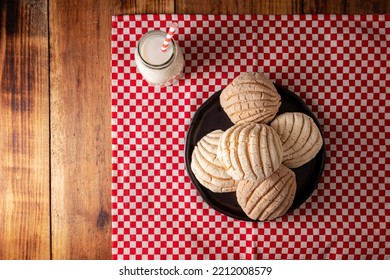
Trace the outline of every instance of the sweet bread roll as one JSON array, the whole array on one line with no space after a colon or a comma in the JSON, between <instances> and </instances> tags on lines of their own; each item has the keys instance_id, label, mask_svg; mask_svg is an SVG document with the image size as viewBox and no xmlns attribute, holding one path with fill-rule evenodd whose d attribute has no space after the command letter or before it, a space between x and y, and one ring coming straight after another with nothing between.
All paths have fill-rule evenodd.
<instances>
[{"instance_id":1,"label":"sweet bread roll","mask_svg":"<svg viewBox=\"0 0 390 280\"><path fill-rule=\"evenodd\" d=\"M220 138L223 132L222 130L215 130L204 136L196 145L192 154L191 165L191 169L198 181L205 187L214 192L231 192L236 190L237 182L229 175L227 173L222 164L217 157L217 149Z\"/></svg>"},{"instance_id":2,"label":"sweet bread roll","mask_svg":"<svg viewBox=\"0 0 390 280\"><path fill-rule=\"evenodd\" d=\"M220 139L217 155L229 175L236 180L263 180L269 176L278 169L281 163L283 154L282 151L282 145L278 135L270 126L264 124L250 123L238 124L231 127L223 133Z\"/></svg>"},{"instance_id":3,"label":"sweet bread roll","mask_svg":"<svg viewBox=\"0 0 390 280\"><path fill-rule=\"evenodd\" d=\"M240 181L236 191L237 201L247 216L254 220L258 220L262 221L267 220L272 220L285 214L292 205L295 195L297 186L295 173L290 169L282 165L272 175L263 181Z\"/></svg>"},{"instance_id":4,"label":"sweet bread roll","mask_svg":"<svg viewBox=\"0 0 390 280\"><path fill-rule=\"evenodd\" d=\"M279 135L282 142L283 150L283 164L290 168L295 168L300 167L314 158L320 150L323 144L323 139L319 129L311 117L303 113L297 112L287 112L289 113L284 113L276 117L270 124Z\"/></svg>"},{"instance_id":5,"label":"sweet bread roll","mask_svg":"<svg viewBox=\"0 0 390 280\"><path fill-rule=\"evenodd\" d=\"M249 72L241 74L237 77L221 92L220 101L221 106L234 124L241 124L249 122L262 123L269 123L276 115L281 104L281 98L272 82L262 73Z\"/></svg>"}]
</instances>

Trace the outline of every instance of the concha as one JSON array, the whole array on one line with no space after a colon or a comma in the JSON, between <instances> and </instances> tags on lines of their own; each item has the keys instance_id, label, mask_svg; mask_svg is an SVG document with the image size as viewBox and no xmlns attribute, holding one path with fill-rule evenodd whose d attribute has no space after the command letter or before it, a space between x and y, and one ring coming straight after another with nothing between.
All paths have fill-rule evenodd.
<instances>
[{"instance_id":1,"label":"concha","mask_svg":"<svg viewBox=\"0 0 390 280\"><path fill-rule=\"evenodd\" d=\"M237 201L247 216L254 220L258 220L263 221L268 220L272 220L284 215L292 205L296 192L297 186L295 173L290 169L282 165L272 175L263 181L240 181L236 191Z\"/></svg>"},{"instance_id":2,"label":"concha","mask_svg":"<svg viewBox=\"0 0 390 280\"><path fill-rule=\"evenodd\" d=\"M295 168L300 167L314 158L323 146L323 139L320 130L311 117L301 112L288 112L277 116L270 124L273 127L280 137L283 149L283 164L290 168Z\"/></svg>"},{"instance_id":3,"label":"concha","mask_svg":"<svg viewBox=\"0 0 390 280\"><path fill-rule=\"evenodd\" d=\"M279 137L272 127L264 124L252 123L247 123L243 124L236 124L225 131L220 138L217 155L229 175L236 180L263 180L268 177L279 168L283 157L282 144Z\"/></svg>"},{"instance_id":4,"label":"concha","mask_svg":"<svg viewBox=\"0 0 390 280\"><path fill-rule=\"evenodd\" d=\"M239 75L221 92L220 101L221 106L234 124L241 124L249 122L262 123L269 123L276 115L281 104L281 98L272 82L264 74L256 72L247 72Z\"/></svg>"},{"instance_id":5,"label":"concha","mask_svg":"<svg viewBox=\"0 0 390 280\"><path fill-rule=\"evenodd\" d=\"M238 182L232 179L231 175L228 175L222 164L217 157L218 144L223 131L221 130L216 130L209 133L200 139L194 149L191 160L191 169L197 180L205 187L214 192L232 192L236 190Z\"/></svg>"}]
</instances>

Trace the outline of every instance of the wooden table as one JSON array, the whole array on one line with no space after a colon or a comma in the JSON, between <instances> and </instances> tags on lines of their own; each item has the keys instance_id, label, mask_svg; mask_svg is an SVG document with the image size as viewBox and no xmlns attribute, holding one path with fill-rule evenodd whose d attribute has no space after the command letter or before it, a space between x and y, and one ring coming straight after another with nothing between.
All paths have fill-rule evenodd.
<instances>
[{"instance_id":1,"label":"wooden table","mask_svg":"<svg viewBox=\"0 0 390 280\"><path fill-rule=\"evenodd\" d=\"M0 123L0 259L111 259L111 108L110 85L110 50L111 16L117 14L151 13L274 14L329 13L349 14L390 13L390 1L346 1L286 0L270 1L206 0L189 1L181 0L150 1L100 0L68 1L40 0L0 0L0 70L1 76Z\"/></svg>"}]
</instances>

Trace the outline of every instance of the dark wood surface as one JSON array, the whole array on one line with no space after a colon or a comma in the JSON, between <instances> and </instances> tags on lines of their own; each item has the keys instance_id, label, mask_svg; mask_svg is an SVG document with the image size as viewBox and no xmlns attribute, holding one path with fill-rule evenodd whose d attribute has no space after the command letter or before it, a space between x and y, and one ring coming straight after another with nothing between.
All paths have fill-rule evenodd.
<instances>
[{"instance_id":1,"label":"dark wood surface","mask_svg":"<svg viewBox=\"0 0 390 280\"><path fill-rule=\"evenodd\" d=\"M365 1L361 0L350 1L288 0L273 1L203 0L190 1L184 0L149 1L135 0L94 0L72 1L36 0L0 0L0 72L1 76L0 95L0 113L1 117L0 132L0 259L111 259L111 148L110 53L111 16L117 14L154 13L257 14L283 14L322 13L355 14L390 13L390 3L386 0Z\"/></svg>"},{"instance_id":2,"label":"dark wood surface","mask_svg":"<svg viewBox=\"0 0 390 280\"><path fill-rule=\"evenodd\" d=\"M48 43L47 6L44 1L31 1L27 4L18 3L18 1L0 1L0 70L1 78L0 95L0 197L0 259L50 259L50 179L49 96L49 56Z\"/></svg>"}]
</instances>

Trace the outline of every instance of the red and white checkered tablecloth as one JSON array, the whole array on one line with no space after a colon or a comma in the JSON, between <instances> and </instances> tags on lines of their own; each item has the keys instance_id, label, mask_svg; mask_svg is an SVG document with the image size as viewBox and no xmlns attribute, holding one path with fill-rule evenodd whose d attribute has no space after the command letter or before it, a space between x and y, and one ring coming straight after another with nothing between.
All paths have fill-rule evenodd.
<instances>
[{"instance_id":1,"label":"red and white checkered tablecloth","mask_svg":"<svg viewBox=\"0 0 390 280\"><path fill-rule=\"evenodd\" d=\"M112 231L113 259L390 259L390 29L390 15L134 15L122 15L112 17L112 211ZM185 169L184 150L186 133L194 113L209 96L223 88L239 74L248 71L264 72L275 82L286 87L301 97L318 118L324 131L327 161L322 179L312 195L301 207L290 214L271 222L248 222L233 219L217 212L204 202L190 181ZM162 88L149 87L137 71L134 60L136 42L142 34L153 29L167 30L171 21L178 21L179 27L175 36L183 52L186 61L184 78L173 86Z\"/></svg>"}]
</instances>

